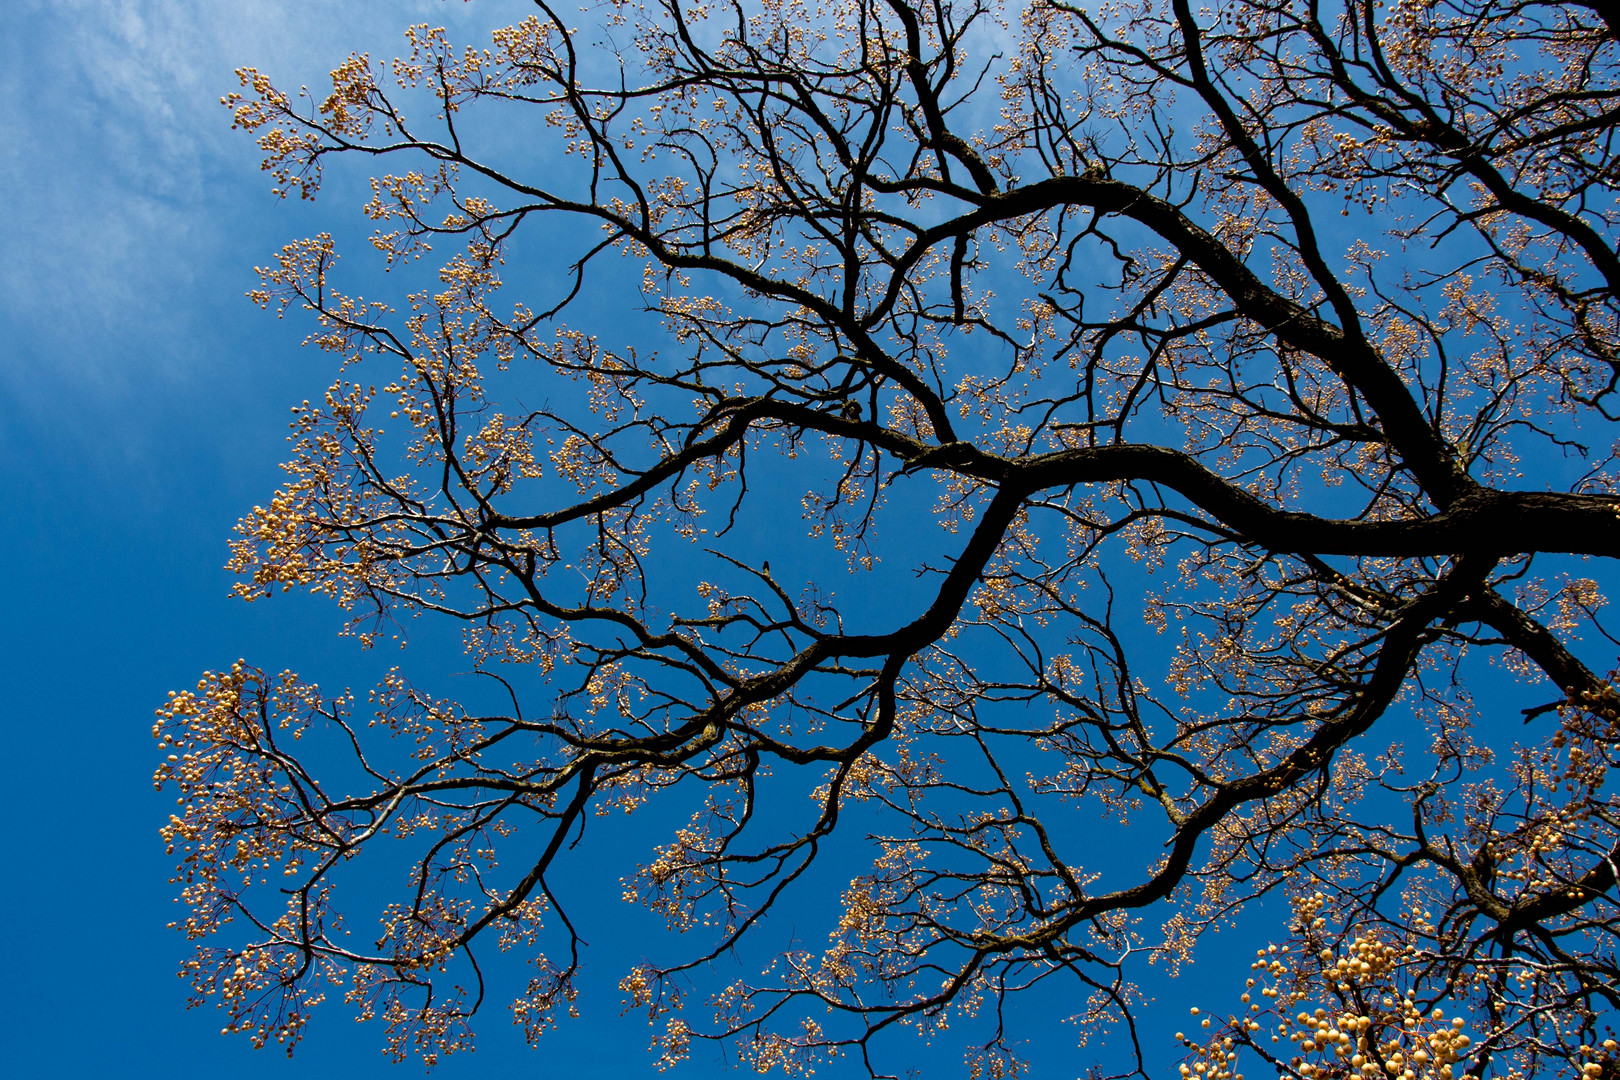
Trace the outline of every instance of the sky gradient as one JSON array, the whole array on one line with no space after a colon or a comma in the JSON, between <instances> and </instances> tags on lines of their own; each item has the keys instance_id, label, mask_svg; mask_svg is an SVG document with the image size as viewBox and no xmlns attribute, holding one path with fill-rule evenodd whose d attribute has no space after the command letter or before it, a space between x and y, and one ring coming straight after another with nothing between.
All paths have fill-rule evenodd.
<instances>
[{"instance_id":1,"label":"sky gradient","mask_svg":"<svg viewBox=\"0 0 1620 1080\"><path fill-rule=\"evenodd\" d=\"M377 1030L354 1027L342 1002L319 1009L295 1060L221 1036L213 1007L187 1012L175 968L188 949L164 924L178 914L157 829L170 809L152 787L152 712L166 693L242 657L267 670L294 668L333 690L372 683L397 657L361 653L327 601L291 595L250 606L228 598L232 578L222 568L232 524L278 485L289 404L319 395L331 376L323 358L297 348L307 324L277 321L242 298L256 280L252 269L285 241L338 225L358 228L358 189L338 181L314 205L274 200L249 139L231 131L218 97L235 88L233 68L258 65L283 85L314 84L353 50L391 56L409 22L487 25L522 17L519 3L142 0L21 0L0 39L0 130L12 152L0 159L0 452L13 570L4 607L0 692L12 710L12 772L0 795L12 850L0 899L10 931L0 949L10 977L0 984L0 1028L9 1033L7 1071L18 1077L421 1076L420 1065L388 1066ZM649 1076L648 1029L638 1017L620 1018L612 984L648 920L629 917L625 934L592 939L597 991L583 1002L587 1014L528 1050L497 1000L484 1017L477 1054L442 1065L435 1076ZM457 670L455 648L434 653L432 634L412 650L413 676L428 684ZM1038 1059L1036 1076L1076 1076L1090 1060L1063 1034L1044 1043L1063 1057ZM1188 976L1163 1022L1172 1026L1199 983ZM1066 1003L1029 1001L1026 1019L1067 1015ZM698 1058L677 1075L714 1076L721 1064ZM938 1060L958 1063L931 1075L961 1075L960 1053L952 1048ZM617 870L605 870L595 888L614 895ZM836 1065L822 1077L853 1075Z\"/></svg>"},{"instance_id":2,"label":"sky gradient","mask_svg":"<svg viewBox=\"0 0 1620 1080\"><path fill-rule=\"evenodd\" d=\"M307 328L262 314L242 296L271 251L335 218L354 219L355 201L341 197L311 205L273 200L250 141L233 131L218 98L235 87L234 68L257 64L293 84L319 80L353 48L392 53L408 22L457 22L478 14L460 4L392 3L28 0L9 6L0 46L0 129L12 151L0 158L0 425L1 482L14 569L3 606L0 689L11 710L11 776L0 792L11 847L0 904L11 930L0 949L8 975L0 991L9 1075L71 1077L421 1076L421 1067L386 1064L376 1030L356 1029L341 1002L328 1006L294 1060L221 1035L213 1007L187 1011L175 969L188 947L165 923L178 915L157 828L169 811L152 786L152 712L167 692L244 656L267 669L298 668L333 686L369 684L388 663L339 637L330 605L296 595L249 607L229 598L225 543L237 518L277 486L289 404L319 394L329 374L296 344ZM439 1069L438 1077L485 1075L505 1064L535 1075L638 1076L647 1074L646 1028L636 1020L557 1033L542 1052L529 1051L502 1011L491 1010L477 1054ZM616 1001L600 1001L603 1022L616 1019Z\"/></svg>"}]
</instances>

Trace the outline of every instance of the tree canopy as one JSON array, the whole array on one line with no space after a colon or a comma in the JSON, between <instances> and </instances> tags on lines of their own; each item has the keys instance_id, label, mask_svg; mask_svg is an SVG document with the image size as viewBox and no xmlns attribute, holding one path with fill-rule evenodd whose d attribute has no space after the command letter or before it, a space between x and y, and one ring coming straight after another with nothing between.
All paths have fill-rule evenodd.
<instances>
[{"instance_id":1,"label":"tree canopy","mask_svg":"<svg viewBox=\"0 0 1620 1080\"><path fill-rule=\"evenodd\" d=\"M661 0L596 7L582 29L544 2L476 47L420 25L391 65L356 55L332 72L331 91L288 93L251 68L225 101L285 195L314 196L327 166L367 164L383 301L350 292L330 234L288 244L262 272L259 305L307 314L337 381L295 411L285 486L243 519L230 558L246 600L293 588L329 595L368 644L423 616L460 623L469 662L506 703L493 711L436 697L396 671L364 700L240 663L170 697L155 728L179 807L165 829L197 951L183 973L257 1042L295 1043L315 1004L335 993L385 1023L394 1052L436 1058L468 1044L490 950L517 949L539 969L512 1007L532 1038L574 1007L586 954L560 882L606 812L657 813L661 838L622 889L671 928L619 987L652 1020L662 1065L718 1039L756 1069L895 1071L899 1029L962 1037L971 1076L1018 1076L1024 1039L1008 1005L1029 994L1071 1000L1079 1037L1106 1030L1098 1076L1147 1069L1135 1025L1141 964L1182 962L1246 903L1276 896L1276 930L1181 1037L1182 1074L1228 1080L1244 1068L1293 1077L1613 1076L1620 812L1612 778L1620 716L1602 588L1619 553L1620 225L1620 14L1612 5L1484 0L966 2ZM820 926L762 964L774 910L859 862Z\"/></svg>"}]
</instances>

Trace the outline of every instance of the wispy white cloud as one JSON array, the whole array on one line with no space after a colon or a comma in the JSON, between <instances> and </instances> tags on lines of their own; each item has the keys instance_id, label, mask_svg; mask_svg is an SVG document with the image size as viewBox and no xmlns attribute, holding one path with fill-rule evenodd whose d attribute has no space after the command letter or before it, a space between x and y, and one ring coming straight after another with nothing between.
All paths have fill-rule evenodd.
<instances>
[{"instance_id":1,"label":"wispy white cloud","mask_svg":"<svg viewBox=\"0 0 1620 1080\"><path fill-rule=\"evenodd\" d=\"M267 182L255 171L252 146L229 126L218 97L234 87L233 69L254 64L290 84L315 83L352 49L384 55L398 50L400 28L415 21L464 21L474 14L461 5L417 0L382 5L351 0L27 0L9 15L0 55L0 195L0 384L15 401L43 381L77 392L116 397L130 382L181 379L220 343L207 324L222 273L234 272L244 235L278 236L289 230L285 217L271 213Z\"/></svg>"}]
</instances>

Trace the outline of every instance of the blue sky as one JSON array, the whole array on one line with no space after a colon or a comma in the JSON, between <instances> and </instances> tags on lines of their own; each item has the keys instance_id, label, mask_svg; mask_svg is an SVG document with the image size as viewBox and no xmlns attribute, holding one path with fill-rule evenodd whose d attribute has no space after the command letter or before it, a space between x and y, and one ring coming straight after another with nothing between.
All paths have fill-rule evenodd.
<instances>
[{"instance_id":1,"label":"blue sky","mask_svg":"<svg viewBox=\"0 0 1620 1080\"><path fill-rule=\"evenodd\" d=\"M355 219L358 202L338 189L313 205L274 201L249 141L231 130L217 98L235 87L232 69L252 63L286 84L316 83L352 49L391 56L408 22L492 22L496 5L204 0L12 0L0 46L0 197L0 453L9 466L0 472L12 566L1 622L0 698L10 706L10 778L0 789L0 819L9 823L0 1009L11 1076L421 1076L419 1065L389 1066L377 1030L355 1027L340 1002L321 1009L294 1061L223 1036L213 1007L187 1011L175 968L187 947L164 923L178 915L157 829L171 808L151 787L151 715L165 693L242 656L267 669L294 668L332 688L368 685L395 657L360 654L327 603L293 595L249 607L228 598L225 542L236 519L278 485L288 405L320 392L330 376L317 357L296 348L304 327L265 316L244 299L256 265L286 240ZM648 1076L648 1029L638 1016L620 1018L612 983L638 951L636 917L629 930L596 935L591 946L599 980L584 1016L528 1050L498 1004L484 1017L477 1054L440 1067L446 1079L520 1069L535 1075ZM1086 1063L1059 1033L1040 1075L1074 1075ZM413 650L414 676L431 678L454 666L454 649L435 661L431 647ZM1070 1002L1031 1003L1029 1018L1067 1015ZM960 1073L960 1051L937 1047L943 1075ZM603 868L593 888L615 895L619 868ZM683 1075L714 1075L722 1063L699 1058Z\"/></svg>"},{"instance_id":2,"label":"blue sky","mask_svg":"<svg viewBox=\"0 0 1620 1080\"><path fill-rule=\"evenodd\" d=\"M0 253L0 483L13 568L0 621L0 697L10 708L10 775L0 789L0 819L9 823L0 1004L8 1073L18 1076L420 1076L420 1066L387 1066L376 1030L354 1027L340 1002L319 1011L295 1061L221 1036L213 1008L188 1011L174 970L186 945L163 925L177 914L157 829L169 810L152 788L151 712L167 692L241 656L266 669L295 668L333 689L368 684L397 657L361 654L327 602L292 595L249 607L228 598L225 542L237 518L277 486L289 404L318 394L330 377L319 358L296 348L304 326L264 316L243 298L258 264L283 242L336 224L355 225L357 200L339 186L314 205L275 202L248 140L231 131L218 96L234 88L233 68L252 63L286 84L315 83L352 49L390 56L408 22L491 25L522 5L483 3L196 0L11 0L0 46ZM652 1072L644 1023L619 1016L615 980L649 920L626 914L625 928L594 937L592 960L601 979L584 1016L528 1050L496 1002L483 1021L477 1054L445 1064L435 1075L644 1076ZM1045 1040L1035 1076L1076 1076L1090 1060L1063 1033ZM413 674L427 682L456 670L454 649L434 654L432 636L412 654ZM1031 1001L1023 1018L1037 1027L1074 1009ZM1199 984L1190 972L1162 1023L1173 1025ZM616 896L619 868L602 868L589 895ZM699 1059L677 1075L714 1075L719 1063Z\"/></svg>"},{"instance_id":3,"label":"blue sky","mask_svg":"<svg viewBox=\"0 0 1620 1080\"><path fill-rule=\"evenodd\" d=\"M295 346L303 330L260 314L242 295L270 251L354 205L276 203L247 140L232 131L217 98L234 87L233 68L255 63L294 82L319 79L352 48L392 51L405 23L470 17L460 4L316 2L13 0L0 39L0 197L0 460L11 573L0 620L0 693L9 707L10 774L0 793L10 847L0 898L8 931L1 946L0 1022L9 1076L417 1076L422 1069L385 1064L377 1031L356 1028L341 1005L329 1007L294 1060L221 1036L213 1008L187 1011L175 968L186 946L164 923L177 915L157 827L166 818L165 800L151 790L151 714L166 692L244 655L269 668L296 667L336 686L371 682L385 662L340 639L328 605L294 596L250 608L228 598L225 543L236 517L276 487L288 405L321 390L328 374ZM491 1012L478 1054L440 1069L440 1077L484 1075L503 1066L602 1077L646 1075L646 1028L601 1000L601 1021L559 1033L541 1052L529 1051L499 1010Z\"/></svg>"}]
</instances>

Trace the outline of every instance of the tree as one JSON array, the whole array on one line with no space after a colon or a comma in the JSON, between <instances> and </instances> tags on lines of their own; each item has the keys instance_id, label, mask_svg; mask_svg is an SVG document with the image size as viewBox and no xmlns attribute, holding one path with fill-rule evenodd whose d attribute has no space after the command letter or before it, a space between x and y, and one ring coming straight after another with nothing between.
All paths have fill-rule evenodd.
<instances>
[{"instance_id":1,"label":"tree","mask_svg":"<svg viewBox=\"0 0 1620 1080\"><path fill-rule=\"evenodd\" d=\"M312 1004L333 987L429 1060L462 1046L484 991L480 947L540 954L515 1014L534 1036L574 1004L581 951L556 875L595 813L650 803L691 813L624 888L684 934L620 985L657 1025L666 1064L703 1039L727 1040L753 1066L794 1072L836 1054L880 1074L885 1033L970 1015L972 1075L1019 1073L1004 1005L1018 994L1075 994L1081 1027L1112 1022L1126 1072L1144 1069L1132 1014L1134 964L1179 961L1246 902L1286 894L1293 915L1258 956L1239 1008L1184 1036L1189 1074L1231 1077L1245 1054L1286 1076L1612 1075L1619 808L1613 784L1620 691L1605 670L1601 582L1619 551L1618 14L1610 4L1429 0L1066 3L699 3L609 4L589 32L545 4L477 49L420 26L390 70L356 55L333 72L329 96L287 95L251 68L225 102L262 148L280 194L311 197L332 160L374 159L374 244L400 275L437 244L455 252L397 306L342 293L328 234L283 248L253 296L265 308L313 312L313 342L341 364L323 401L296 407L287 485L243 520L231 561L246 600L297 587L335 598L368 643L421 613L461 622L471 662L510 702L492 712L437 699L394 674L364 703L240 664L170 698L156 728L182 808L163 832L181 862L192 985L258 1041L295 1042ZM711 962L750 946L785 899L851 853L866 853L829 933L716 986ZM373 949L339 931L358 865L409 859ZM645 266L635 298L663 335L651 349L616 320L563 322L623 280L624 257ZM500 299L541 244L574 248L556 294ZM782 522L782 494L802 492L812 550ZM542 167L501 165L539 131L550 149ZM774 572L745 534L771 537Z\"/></svg>"}]
</instances>

